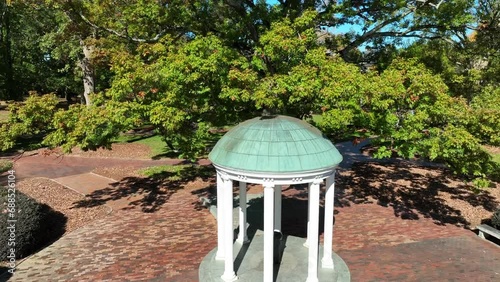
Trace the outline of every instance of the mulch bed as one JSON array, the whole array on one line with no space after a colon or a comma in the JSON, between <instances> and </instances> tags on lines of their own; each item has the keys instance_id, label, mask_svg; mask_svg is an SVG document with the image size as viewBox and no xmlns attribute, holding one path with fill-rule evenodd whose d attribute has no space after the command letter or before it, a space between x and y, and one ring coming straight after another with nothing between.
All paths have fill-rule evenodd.
<instances>
[{"instance_id":1,"label":"mulch bed","mask_svg":"<svg viewBox=\"0 0 500 282\"><path fill-rule=\"evenodd\" d=\"M87 224L95 220L103 218L109 214L110 210L107 206L101 206L77 207L76 203L85 199L85 196L52 181L46 178L32 178L18 182L17 185L17 190L40 202L49 206L53 209L65 215L67 219L65 234L66 234Z\"/></svg>"},{"instance_id":2,"label":"mulch bed","mask_svg":"<svg viewBox=\"0 0 500 282\"><path fill-rule=\"evenodd\" d=\"M30 179L23 180L16 184L16 189L21 192L41 203L49 206L54 210L63 214L66 219L64 233L60 236L63 236L77 229L86 225L95 220L106 217L112 210L108 207L103 205L83 207L77 207L76 203L85 199L85 196L52 181L46 178L32 178ZM0 266L5 266L7 262L0 262ZM57 224L54 222L50 222L50 224Z\"/></svg>"},{"instance_id":3,"label":"mulch bed","mask_svg":"<svg viewBox=\"0 0 500 282\"><path fill-rule=\"evenodd\" d=\"M92 158L113 158L136 159L151 159L151 151L150 147L144 144L134 143L115 143L110 150L103 148L98 149L94 151L84 151L78 148L74 148L68 155ZM63 154L62 150L59 148L51 150L41 149L42 153L49 154Z\"/></svg>"}]
</instances>

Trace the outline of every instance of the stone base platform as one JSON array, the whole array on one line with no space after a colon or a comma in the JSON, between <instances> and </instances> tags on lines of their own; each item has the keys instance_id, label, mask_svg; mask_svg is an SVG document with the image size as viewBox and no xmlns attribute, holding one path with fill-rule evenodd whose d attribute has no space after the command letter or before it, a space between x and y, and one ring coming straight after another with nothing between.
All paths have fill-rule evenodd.
<instances>
[{"instance_id":1,"label":"stone base platform","mask_svg":"<svg viewBox=\"0 0 500 282\"><path fill-rule=\"evenodd\" d=\"M281 243L282 255L281 264L274 264L274 281L293 282L303 282L307 280L308 254L308 248L304 247L305 239L292 236L285 235ZM263 232L258 229L249 244L234 243L235 271L239 281L248 282L263 281ZM350 282L350 272L345 262L337 255L333 252L334 269L325 269L321 267L321 258L323 253L323 249L320 245L319 260L319 281L322 282ZM207 282L218 281L224 281L220 278L224 271L224 260L215 260L216 248L205 256L199 267L199 281Z\"/></svg>"}]
</instances>

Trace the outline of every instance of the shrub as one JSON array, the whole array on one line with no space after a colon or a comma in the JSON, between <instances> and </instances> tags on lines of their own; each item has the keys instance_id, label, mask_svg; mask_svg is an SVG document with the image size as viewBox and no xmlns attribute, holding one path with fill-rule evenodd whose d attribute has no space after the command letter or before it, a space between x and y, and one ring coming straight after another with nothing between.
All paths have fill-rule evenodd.
<instances>
[{"instance_id":1,"label":"shrub","mask_svg":"<svg viewBox=\"0 0 500 282\"><path fill-rule=\"evenodd\" d=\"M16 259L25 257L35 252L41 248L54 241L64 234L67 219L62 213L55 211L48 206L37 202L33 199L18 191L15 192L15 232L11 231L10 224L7 220L13 218L9 218L9 203L8 199L10 199L8 189L0 186L0 205L1 209L0 218L0 261L6 260L11 248L15 248ZM15 246L8 243L11 236L11 232L15 235L15 240L10 241L15 243Z\"/></svg>"},{"instance_id":2,"label":"shrub","mask_svg":"<svg viewBox=\"0 0 500 282\"><path fill-rule=\"evenodd\" d=\"M0 159L0 173L2 173L9 170L13 167L13 163L12 162L8 160L4 160Z\"/></svg>"},{"instance_id":3,"label":"shrub","mask_svg":"<svg viewBox=\"0 0 500 282\"><path fill-rule=\"evenodd\" d=\"M493 214L491 220L492 226L500 230L500 206Z\"/></svg>"},{"instance_id":4,"label":"shrub","mask_svg":"<svg viewBox=\"0 0 500 282\"><path fill-rule=\"evenodd\" d=\"M30 95L24 103L19 102L9 105L9 118L7 123L0 126L0 151L5 151L15 147L19 140L23 138L31 138L37 136L42 136L54 130L52 126L52 121L57 110L58 100L57 96L53 94L39 95L35 93L30 93Z\"/></svg>"}]
</instances>

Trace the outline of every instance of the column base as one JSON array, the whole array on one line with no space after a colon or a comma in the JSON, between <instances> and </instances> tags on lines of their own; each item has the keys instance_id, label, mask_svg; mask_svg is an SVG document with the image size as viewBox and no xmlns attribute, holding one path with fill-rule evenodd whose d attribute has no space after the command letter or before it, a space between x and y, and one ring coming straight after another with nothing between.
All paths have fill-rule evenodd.
<instances>
[{"instance_id":1,"label":"column base","mask_svg":"<svg viewBox=\"0 0 500 282\"><path fill-rule=\"evenodd\" d=\"M306 281L307 282L319 282L318 278L310 278L308 277Z\"/></svg>"},{"instance_id":2,"label":"column base","mask_svg":"<svg viewBox=\"0 0 500 282\"><path fill-rule=\"evenodd\" d=\"M288 235L283 241L284 247L281 262L279 267L275 266L273 270L276 282L301 281L306 281L308 273L308 254L307 249L303 247L304 239ZM248 282L263 281L263 230L258 230L249 245L234 244L235 264L238 282ZM221 275L224 275L225 265L224 261L215 260L216 247L201 261L199 269L199 277L198 281L209 282L222 282ZM350 282L350 275L349 270L345 262L334 252L332 252L333 261L335 265L335 269L330 269L318 267L318 277L319 282ZM320 244L319 254L323 254L323 248Z\"/></svg>"},{"instance_id":3,"label":"column base","mask_svg":"<svg viewBox=\"0 0 500 282\"><path fill-rule=\"evenodd\" d=\"M332 258L322 258L321 262L322 264L322 268L330 269L334 269L334 263Z\"/></svg>"},{"instance_id":4,"label":"column base","mask_svg":"<svg viewBox=\"0 0 500 282\"><path fill-rule=\"evenodd\" d=\"M245 238L242 240L238 238L236 241L237 243L242 244L246 244L250 243L250 240L247 238Z\"/></svg>"},{"instance_id":5,"label":"column base","mask_svg":"<svg viewBox=\"0 0 500 282\"><path fill-rule=\"evenodd\" d=\"M230 282L238 280L238 278L235 274L234 272L231 274L227 274L227 275L225 274L221 276L222 280L226 282Z\"/></svg>"},{"instance_id":6,"label":"column base","mask_svg":"<svg viewBox=\"0 0 500 282\"><path fill-rule=\"evenodd\" d=\"M222 262L225 258L224 253L223 255L222 251L217 250L215 257L215 260L222 260Z\"/></svg>"}]
</instances>

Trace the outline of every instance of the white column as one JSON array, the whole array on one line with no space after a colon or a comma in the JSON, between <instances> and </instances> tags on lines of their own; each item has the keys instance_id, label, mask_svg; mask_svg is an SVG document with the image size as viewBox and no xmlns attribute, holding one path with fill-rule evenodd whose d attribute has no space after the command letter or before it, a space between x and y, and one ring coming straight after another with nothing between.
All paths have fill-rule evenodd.
<instances>
[{"instance_id":1,"label":"white column","mask_svg":"<svg viewBox=\"0 0 500 282\"><path fill-rule=\"evenodd\" d=\"M274 223L274 230L278 230L281 231L282 203L282 186L280 185L276 185L274 189L275 195L274 202L275 200L275 204Z\"/></svg>"},{"instance_id":2,"label":"white column","mask_svg":"<svg viewBox=\"0 0 500 282\"><path fill-rule=\"evenodd\" d=\"M224 281L228 282L237 280L234 270L233 241L234 232L233 227L233 193L232 180L225 178L223 187L224 201L223 205L224 221L223 231L224 235L224 253L225 269L223 274L221 277Z\"/></svg>"},{"instance_id":3,"label":"white column","mask_svg":"<svg viewBox=\"0 0 500 282\"><path fill-rule=\"evenodd\" d=\"M308 268L308 276L306 282L318 282L318 261L319 239L319 208L320 180L315 180L310 187L309 210L310 218L308 239L309 241Z\"/></svg>"},{"instance_id":4,"label":"white column","mask_svg":"<svg viewBox=\"0 0 500 282\"><path fill-rule=\"evenodd\" d=\"M264 186L264 264L263 269L264 267L263 282L273 282L274 274L273 270L274 262L274 215L274 200L275 192L273 191L274 185L271 183L265 183Z\"/></svg>"},{"instance_id":5,"label":"white column","mask_svg":"<svg viewBox=\"0 0 500 282\"><path fill-rule=\"evenodd\" d=\"M250 242L249 241L247 235L247 195L246 190L247 186L245 182L240 181L239 184L239 232L237 240L237 242L242 244Z\"/></svg>"},{"instance_id":6,"label":"white column","mask_svg":"<svg viewBox=\"0 0 500 282\"><path fill-rule=\"evenodd\" d=\"M307 226L306 240L303 245L303 246L307 248L309 247L310 227L310 209L311 187L311 183L308 183L308 206L307 210L308 212L307 217L308 215Z\"/></svg>"},{"instance_id":7,"label":"white column","mask_svg":"<svg viewBox=\"0 0 500 282\"><path fill-rule=\"evenodd\" d=\"M325 268L333 269L334 267L332 256L333 223L334 211L334 203L335 181L334 177L335 175L335 171L331 176L326 179L325 205L324 230L324 252L322 260L322 267Z\"/></svg>"},{"instance_id":8,"label":"white column","mask_svg":"<svg viewBox=\"0 0 500 282\"><path fill-rule=\"evenodd\" d=\"M224 214L223 209L224 197L223 193L224 189L223 190L224 183L219 172L217 172L217 228L218 242L218 246L216 254L216 260L224 260L224 233L223 229L224 223Z\"/></svg>"}]
</instances>

